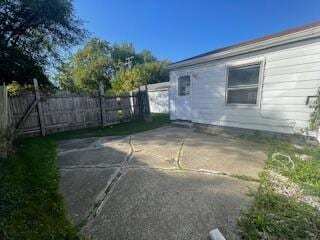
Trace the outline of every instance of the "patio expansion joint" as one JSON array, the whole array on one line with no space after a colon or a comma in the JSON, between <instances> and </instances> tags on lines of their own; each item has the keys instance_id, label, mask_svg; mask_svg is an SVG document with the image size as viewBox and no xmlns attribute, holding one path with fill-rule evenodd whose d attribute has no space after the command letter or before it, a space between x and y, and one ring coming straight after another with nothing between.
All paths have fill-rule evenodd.
<instances>
[{"instance_id":1,"label":"patio expansion joint","mask_svg":"<svg viewBox=\"0 0 320 240\"><path fill-rule=\"evenodd\" d=\"M131 169L136 170L134 169L140 170L138 169L147 170L158 170L165 171L182 172L201 173L205 174L222 175L232 177L232 176L226 173L215 171L206 170L202 169L196 170L195 169L181 168L182 169L175 167L168 168L162 167L154 167L136 166L128 166L127 169L129 170Z\"/></svg>"},{"instance_id":2,"label":"patio expansion joint","mask_svg":"<svg viewBox=\"0 0 320 240\"><path fill-rule=\"evenodd\" d=\"M119 164L111 164L109 165L76 165L61 167L57 169L64 171L62 170L69 170L86 169L102 169L117 168L122 166Z\"/></svg>"},{"instance_id":3,"label":"patio expansion joint","mask_svg":"<svg viewBox=\"0 0 320 240\"><path fill-rule=\"evenodd\" d=\"M70 153L79 152L83 152L87 151L94 150L104 149L106 147L102 146L90 146L88 147L76 149L67 150L63 151L59 151L57 155L60 156L62 156Z\"/></svg>"},{"instance_id":4,"label":"patio expansion joint","mask_svg":"<svg viewBox=\"0 0 320 240\"><path fill-rule=\"evenodd\" d=\"M104 204L107 200L110 194L113 190L115 186L121 178L126 172L127 168L127 164L129 163L132 158L133 154L135 151L132 143L132 139L130 135L128 143L129 145L129 150L125 158L125 159L108 182L102 192L100 193L95 202L89 211L87 217L83 220L81 222L78 226L78 227L82 228L86 226L86 224L97 216L98 216Z\"/></svg>"},{"instance_id":5,"label":"patio expansion joint","mask_svg":"<svg viewBox=\"0 0 320 240\"><path fill-rule=\"evenodd\" d=\"M155 170L172 172L183 173L183 172L188 173L197 173L211 175L222 176L239 180L246 181L255 182L259 182L259 180L252 177L247 176L247 179L244 179L244 177L240 175L240 176L223 172L216 171L203 169L196 169L182 168L180 169L176 167L169 168L161 167L155 167L135 166L129 166L128 165L127 170Z\"/></svg>"}]
</instances>

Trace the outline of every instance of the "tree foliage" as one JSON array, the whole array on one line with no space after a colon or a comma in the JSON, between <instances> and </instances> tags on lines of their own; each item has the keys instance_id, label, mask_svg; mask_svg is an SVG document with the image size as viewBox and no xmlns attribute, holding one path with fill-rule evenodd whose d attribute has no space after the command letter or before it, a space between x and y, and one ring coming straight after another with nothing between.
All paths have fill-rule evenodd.
<instances>
[{"instance_id":1,"label":"tree foliage","mask_svg":"<svg viewBox=\"0 0 320 240\"><path fill-rule=\"evenodd\" d=\"M150 72L145 68L143 64L138 64L133 67L129 69L123 68L122 68L117 72L115 77L112 82L112 90L116 92L123 92L132 90L138 87L147 83L150 77Z\"/></svg>"},{"instance_id":2,"label":"tree foliage","mask_svg":"<svg viewBox=\"0 0 320 240\"><path fill-rule=\"evenodd\" d=\"M166 65L170 62L166 61L156 61L152 62L146 62L144 65L145 70L150 73L150 78L149 76L148 84L163 82L165 82L169 80L169 74L167 70L166 69Z\"/></svg>"},{"instance_id":3,"label":"tree foliage","mask_svg":"<svg viewBox=\"0 0 320 240\"><path fill-rule=\"evenodd\" d=\"M317 98L313 105L312 104L313 112L311 113L310 122L310 128L313 130L318 130L320 126L320 89L319 89L317 94Z\"/></svg>"},{"instance_id":4,"label":"tree foliage","mask_svg":"<svg viewBox=\"0 0 320 240\"><path fill-rule=\"evenodd\" d=\"M57 77L58 83L59 81L61 87L66 89L73 90L94 90L98 88L99 82L103 82L106 87L110 87L110 80L112 76L113 63L111 59L110 47L108 42L97 38L93 38L87 42L83 48L78 50L74 55L70 56L68 60L61 65Z\"/></svg>"},{"instance_id":5,"label":"tree foliage","mask_svg":"<svg viewBox=\"0 0 320 240\"><path fill-rule=\"evenodd\" d=\"M126 62L128 58L132 57L135 58L136 56L135 48L134 47L132 43L128 42L125 42L121 43L116 43L112 45L111 57L113 62L115 66L120 68L122 65L122 64Z\"/></svg>"},{"instance_id":6,"label":"tree foliage","mask_svg":"<svg viewBox=\"0 0 320 240\"><path fill-rule=\"evenodd\" d=\"M168 81L168 74L165 69L166 61L158 61L154 62L149 62L141 64L138 64L131 68L123 68L119 71L117 73L114 78L112 82L112 89L116 92L123 92L132 90L142 85L160 82Z\"/></svg>"},{"instance_id":7,"label":"tree foliage","mask_svg":"<svg viewBox=\"0 0 320 240\"><path fill-rule=\"evenodd\" d=\"M83 48L79 49L75 54L70 56L60 67L56 78L60 84L60 88L72 90L95 90L99 87L99 82L103 82L107 89L112 90L116 92L129 91L143 84L168 81L168 73L165 68L167 61L158 61L149 50L143 50L139 53L136 52L132 43L125 42L120 44L116 43L110 46L108 42L97 38L93 38L86 43Z\"/></svg>"},{"instance_id":8,"label":"tree foliage","mask_svg":"<svg viewBox=\"0 0 320 240\"><path fill-rule=\"evenodd\" d=\"M37 77L42 83L49 83L45 73L45 69L52 60L59 58L61 49L67 49L72 46L80 43L86 37L86 32L82 27L82 21L73 14L73 0L0 0L0 81L9 83L15 81L22 83L32 82L32 78Z\"/></svg>"},{"instance_id":9,"label":"tree foliage","mask_svg":"<svg viewBox=\"0 0 320 240\"><path fill-rule=\"evenodd\" d=\"M143 49L138 55L139 60L140 58L141 63L148 63L157 61L157 58L152 55L154 54L150 53L152 52L146 49Z\"/></svg>"}]
</instances>

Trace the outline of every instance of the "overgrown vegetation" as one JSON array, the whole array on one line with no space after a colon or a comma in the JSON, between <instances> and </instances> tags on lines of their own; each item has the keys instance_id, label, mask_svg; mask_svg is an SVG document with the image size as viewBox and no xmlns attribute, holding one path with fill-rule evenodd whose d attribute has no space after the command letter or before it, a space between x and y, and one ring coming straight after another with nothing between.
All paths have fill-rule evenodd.
<instances>
[{"instance_id":1,"label":"overgrown vegetation","mask_svg":"<svg viewBox=\"0 0 320 240\"><path fill-rule=\"evenodd\" d=\"M58 191L59 179L59 174L55 165L56 151L56 140L93 136L124 135L153 129L162 126L168 122L168 115L164 114L154 114L152 123L146 123L142 121L138 121L101 128L82 129L77 131L67 132L50 135L46 137L40 137L22 140L16 144L16 154L6 159L0 159L0 239L6 240L17 239L41 240L46 239L57 240L66 239L70 240L82 238L78 231L67 219L62 197Z\"/></svg>"},{"instance_id":2,"label":"overgrown vegetation","mask_svg":"<svg viewBox=\"0 0 320 240\"><path fill-rule=\"evenodd\" d=\"M316 197L320 195L320 148L308 146L297 147L290 143L285 141L275 140L270 138L246 137L257 142L261 142L269 146L268 159L266 163L265 171L261 174L260 179L261 184L257 192L252 193L254 200L253 204L248 210L244 212L239 222L242 238L247 239L320 239L320 213L317 209L294 197L286 196L285 191L283 195L274 190L274 184L270 179L270 172L274 172L280 176L284 176L288 178L290 182L296 183L304 194ZM278 157L276 161L272 156L276 152L290 156L294 164L290 163L286 157Z\"/></svg>"},{"instance_id":3,"label":"overgrown vegetation","mask_svg":"<svg viewBox=\"0 0 320 240\"><path fill-rule=\"evenodd\" d=\"M316 101L315 102L311 107L313 108L313 112L311 113L310 120L310 128L313 130L318 130L320 126L320 90L318 90L317 97Z\"/></svg>"},{"instance_id":4,"label":"overgrown vegetation","mask_svg":"<svg viewBox=\"0 0 320 240\"><path fill-rule=\"evenodd\" d=\"M265 182L261 182L262 185L257 192L252 195L255 199L253 204L248 211L245 212L239 223L241 230L242 239L293 239L319 239L320 235L320 213L313 208L303 203L299 203L294 200L276 193L264 186Z\"/></svg>"}]
</instances>

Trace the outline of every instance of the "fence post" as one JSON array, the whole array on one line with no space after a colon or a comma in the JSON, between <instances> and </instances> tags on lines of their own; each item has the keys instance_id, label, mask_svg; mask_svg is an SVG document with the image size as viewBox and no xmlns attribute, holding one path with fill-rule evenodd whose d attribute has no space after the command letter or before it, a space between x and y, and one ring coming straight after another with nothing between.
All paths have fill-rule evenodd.
<instances>
[{"instance_id":1,"label":"fence post","mask_svg":"<svg viewBox=\"0 0 320 240\"><path fill-rule=\"evenodd\" d=\"M149 100L148 87L146 83L145 86L145 92L146 90L145 95L145 121L147 122L151 122L150 106Z\"/></svg>"},{"instance_id":2,"label":"fence post","mask_svg":"<svg viewBox=\"0 0 320 240\"><path fill-rule=\"evenodd\" d=\"M7 141L6 137L7 133L7 96L6 89L5 85L1 86L0 87L0 158L6 158L7 156Z\"/></svg>"},{"instance_id":3,"label":"fence post","mask_svg":"<svg viewBox=\"0 0 320 240\"><path fill-rule=\"evenodd\" d=\"M138 88L138 92L137 97L138 107L139 119L142 119L143 121L144 117L143 111L144 113L143 106L143 96L142 92L140 88L140 85Z\"/></svg>"},{"instance_id":4,"label":"fence post","mask_svg":"<svg viewBox=\"0 0 320 240\"><path fill-rule=\"evenodd\" d=\"M1 89L0 96L0 117L1 115L0 124L0 128L5 130L8 124L8 97L6 89L5 82L2 87L0 85L0 91Z\"/></svg>"},{"instance_id":5,"label":"fence post","mask_svg":"<svg viewBox=\"0 0 320 240\"><path fill-rule=\"evenodd\" d=\"M11 120L12 120L10 116L11 114L9 106L10 106L8 100L8 94L7 89L5 83L4 82L3 86L0 86L0 158L6 158L9 150L11 149L11 145L14 137L14 133L11 124Z\"/></svg>"},{"instance_id":6,"label":"fence post","mask_svg":"<svg viewBox=\"0 0 320 240\"><path fill-rule=\"evenodd\" d=\"M38 113L40 125L41 133L42 136L45 136L46 132L45 129L44 116L41 102L39 89L38 82L36 78L33 79L35 94L36 100L38 101L37 106Z\"/></svg>"},{"instance_id":7,"label":"fence post","mask_svg":"<svg viewBox=\"0 0 320 240\"><path fill-rule=\"evenodd\" d=\"M141 91L139 85L138 92L139 90L138 95L139 109L139 113L143 121L148 122L150 122L151 121L149 108L148 103L149 105L148 98L147 88L145 85L145 91Z\"/></svg>"},{"instance_id":8,"label":"fence post","mask_svg":"<svg viewBox=\"0 0 320 240\"><path fill-rule=\"evenodd\" d=\"M100 82L99 87L100 106L101 112L101 124L103 127L106 126L106 113L104 93L104 86L103 82Z\"/></svg>"}]
</instances>

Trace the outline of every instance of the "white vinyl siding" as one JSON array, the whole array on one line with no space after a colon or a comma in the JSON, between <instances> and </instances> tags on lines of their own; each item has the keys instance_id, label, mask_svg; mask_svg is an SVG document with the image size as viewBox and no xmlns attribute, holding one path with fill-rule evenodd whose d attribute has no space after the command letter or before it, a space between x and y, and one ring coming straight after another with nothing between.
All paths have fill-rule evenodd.
<instances>
[{"instance_id":1,"label":"white vinyl siding","mask_svg":"<svg viewBox=\"0 0 320 240\"><path fill-rule=\"evenodd\" d=\"M170 80L173 84L179 77L188 74L193 78L192 90L192 122L217 125L286 133L297 133L309 126L308 123L312 109L310 107L314 99L306 106L306 101L307 97L316 95L317 91L320 86L320 39L314 39L273 48L254 53L246 54L193 66L172 70L170 76ZM254 62L258 59L264 59L263 72L259 105L255 108L244 106L230 106L226 104L227 67L239 62ZM174 99L171 102L174 109Z\"/></svg>"}]
</instances>

